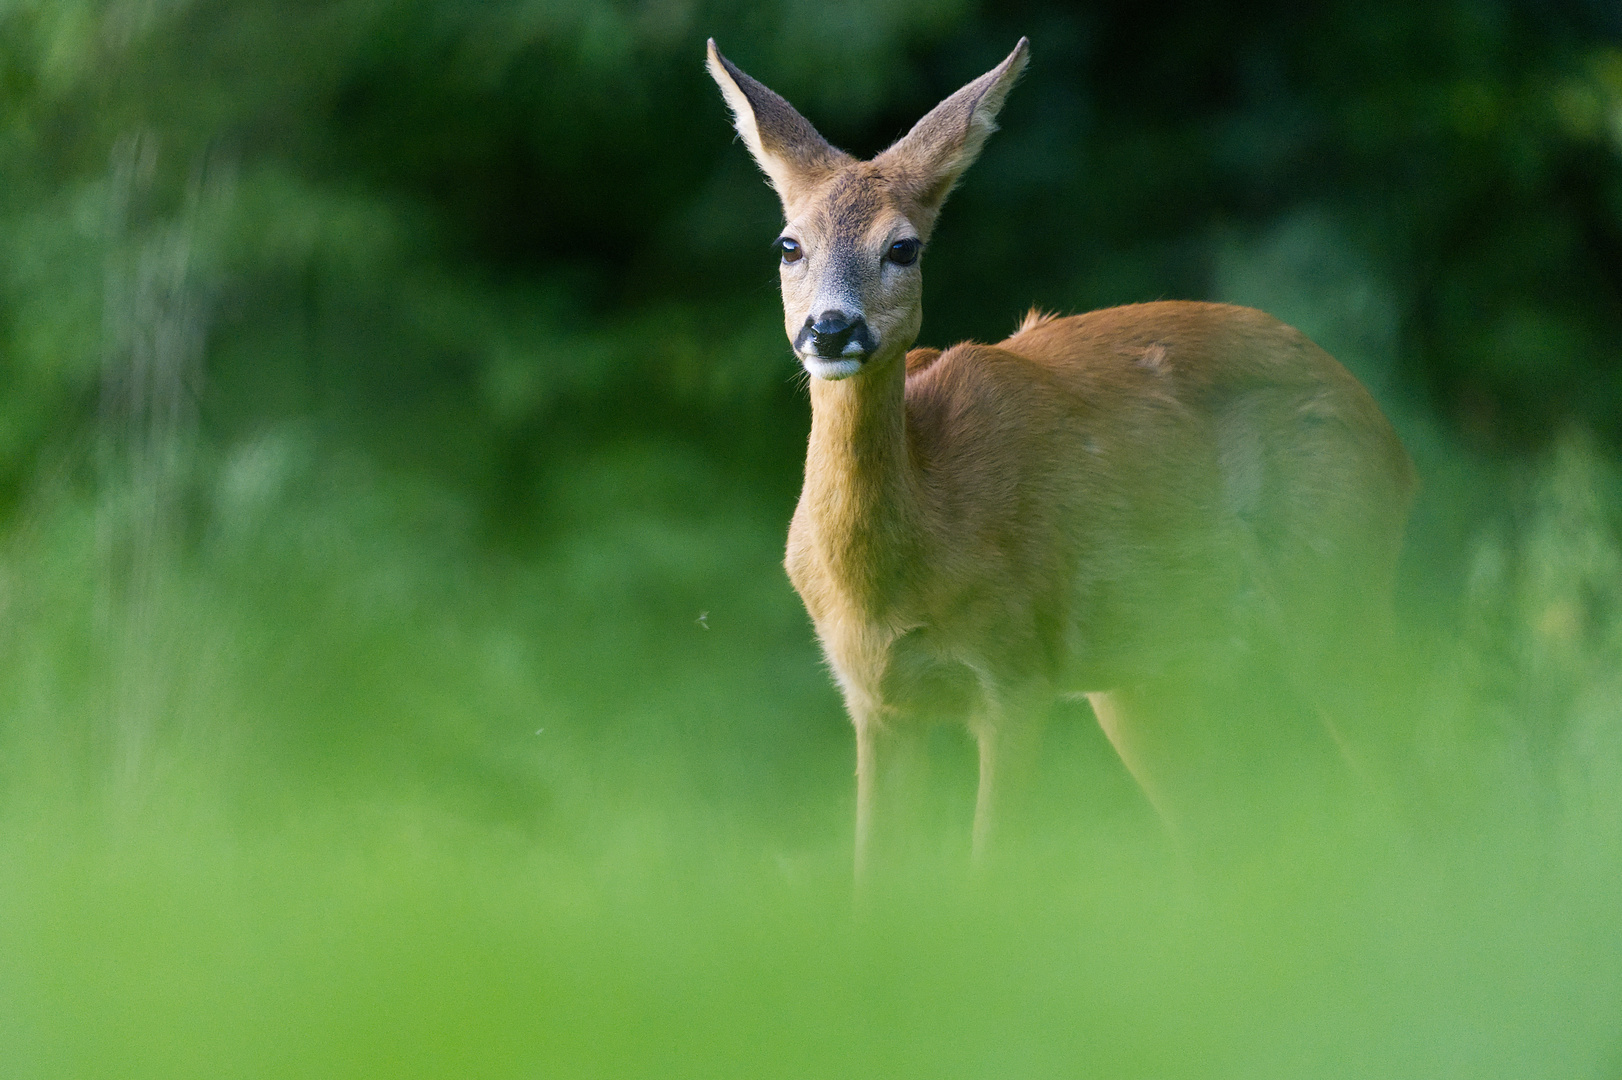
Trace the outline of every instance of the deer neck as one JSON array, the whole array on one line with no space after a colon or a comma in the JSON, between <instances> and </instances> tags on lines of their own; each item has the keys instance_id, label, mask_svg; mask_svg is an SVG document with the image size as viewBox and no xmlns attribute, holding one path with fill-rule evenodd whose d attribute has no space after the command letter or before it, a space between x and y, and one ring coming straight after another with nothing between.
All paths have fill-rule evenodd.
<instances>
[{"instance_id":1,"label":"deer neck","mask_svg":"<svg viewBox=\"0 0 1622 1080\"><path fill-rule=\"evenodd\" d=\"M858 604L869 617L881 618L900 602L910 567L915 567L923 528L916 467L910 452L905 411L905 360L898 356L882 369L839 381L811 381L812 421L805 480L800 509L816 562L835 592Z\"/></svg>"}]
</instances>

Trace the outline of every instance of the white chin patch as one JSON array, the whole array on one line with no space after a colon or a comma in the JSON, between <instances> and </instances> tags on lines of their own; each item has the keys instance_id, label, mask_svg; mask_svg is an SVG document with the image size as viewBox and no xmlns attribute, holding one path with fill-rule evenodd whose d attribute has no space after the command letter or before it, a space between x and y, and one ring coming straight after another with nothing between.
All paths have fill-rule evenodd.
<instances>
[{"instance_id":1,"label":"white chin patch","mask_svg":"<svg viewBox=\"0 0 1622 1080\"><path fill-rule=\"evenodd\" d=\"M803 366L808 373L815 377L831 381L841 380L854 375L860 371L864 361L857 359L830 359L802 353L800 359Z\"/></svg>"}]
</instances>

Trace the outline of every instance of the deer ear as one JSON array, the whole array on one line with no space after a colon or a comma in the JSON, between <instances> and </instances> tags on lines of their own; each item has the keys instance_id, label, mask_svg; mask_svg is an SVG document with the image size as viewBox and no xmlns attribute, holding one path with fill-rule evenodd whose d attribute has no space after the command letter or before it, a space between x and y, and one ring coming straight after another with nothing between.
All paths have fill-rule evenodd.
<instances>
[{"instance_id":1,"label":"deer ear","mask_svg":"<svg viewBox=\"0 0 1622 1080\"><path fill-rule=\"evenodd\" d=\"M1028 40L1022 37L1008 57L998 66L945 99L918 122L909 133L875 159L890 175L895 176L920 210L932 221L962 173L974 162L989 135L996 130L995 119L1009 93L1028 62Z\"/></svg>"},{"instance_id":2,"label":"deer ear","mask_svg":"<svg viewBox=\"0 0 1622 1080\"><path fill-rule=\"evenodd\" d=\"M722 92L734 118L735 128L786 207L835 170L853 159L830 145L786 100L752 78L720 54L712 38L707 44L707 68Z\"/></svg>"}]
</instances>

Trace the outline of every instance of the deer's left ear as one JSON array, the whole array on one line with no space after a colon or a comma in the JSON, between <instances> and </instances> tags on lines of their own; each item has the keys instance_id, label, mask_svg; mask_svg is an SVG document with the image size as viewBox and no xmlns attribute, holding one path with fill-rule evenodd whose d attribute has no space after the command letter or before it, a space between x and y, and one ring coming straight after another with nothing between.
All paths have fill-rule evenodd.
<instances>
[{"instance_id":1,"label":"deer's left ear","mask_svg":"<svg viewBox=\"0 0 1622 1080\"><path fill-rule=\"evenodd\" d=\"M989 135L996 130L995 119L1028 60L1028 40L1023 37L1000 65L945 99L917 123L910 132L874 160L902 182L915 204L931 221L964 171L974 162Z\"/></svg>"},{"instance_id":2,"label":"deer's left ear","mask_svg":"<svg viewBox=\"0 0 1622 1080\"><path fill-rule=\"evenodd\" d=\"M733 114L735 128L779 195L785 209L840 166L854 160L832 146L786 100L752 78L720 54L712 38L707 42L707 66Z\"/></svg>"}]
</instances>

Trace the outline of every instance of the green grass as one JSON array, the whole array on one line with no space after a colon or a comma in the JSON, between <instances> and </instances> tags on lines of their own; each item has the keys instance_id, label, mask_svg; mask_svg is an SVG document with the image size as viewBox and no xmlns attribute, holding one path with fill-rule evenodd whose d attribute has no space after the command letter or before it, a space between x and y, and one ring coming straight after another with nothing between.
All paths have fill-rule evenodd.
<instances>
[{"instance_id":1,"label":"green grass","mask_svg":"<svg viewBox=\"0 0 1622 1080\"><path fill-rule=\"evenodd\" d=\"M942 789L932 835L859 902L849 881L852 739L778 562L782 516L679 447L646 444L558 465L554 529L535 551L494 555L463 504L284 430L199 470L185 518L198 524L146 562L121 560L117 501L62 496L40 505L5 545L0 818L0 1073L8 1077L1506 1077L1616 1077L1622 984L1622 695L1615 693L1617 596L1602 593L1616 548L1603 501L1608 464L1579 442L1530 472L1517 518L1484 540L1462 634L1420 634L1410 790L1379 796L1276 769L1221 810L1221 841L1181 848L1165 836L1078 707L1057 715L1042 798L1047 823L979 879L966 866L972 755L944 734L936 747Z\"/></svg>"}]
</instances>

